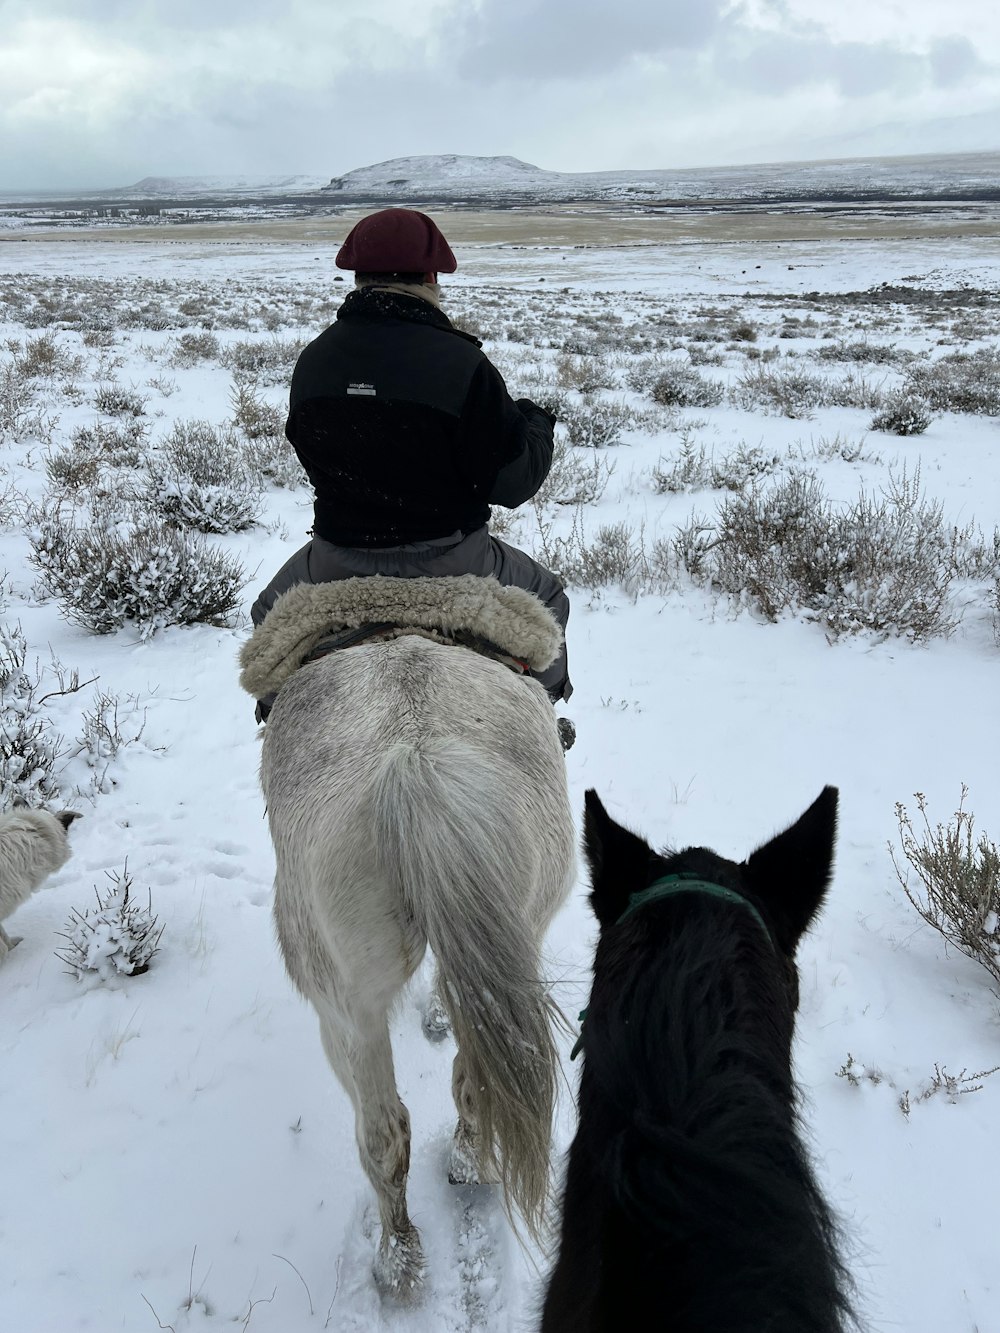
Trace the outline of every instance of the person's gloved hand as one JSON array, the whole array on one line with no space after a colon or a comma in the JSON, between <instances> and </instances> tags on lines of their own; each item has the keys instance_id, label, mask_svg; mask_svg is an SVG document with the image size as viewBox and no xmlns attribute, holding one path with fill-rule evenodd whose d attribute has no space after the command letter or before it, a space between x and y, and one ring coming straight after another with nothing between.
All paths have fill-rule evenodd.
<instances>
[{"instance_id":1,"label":"person's gloved hand","mask_svg":"<svg viewBox=\"0 0 1000 1333\"><path fill-rule=\"evenodd\" d=\"M553 427L557 424L557 418L554 414L527 398L521 398L516 400L516 406L523 411L529 411L535 412L545 416Z\"/></svg>"}]
</instances>

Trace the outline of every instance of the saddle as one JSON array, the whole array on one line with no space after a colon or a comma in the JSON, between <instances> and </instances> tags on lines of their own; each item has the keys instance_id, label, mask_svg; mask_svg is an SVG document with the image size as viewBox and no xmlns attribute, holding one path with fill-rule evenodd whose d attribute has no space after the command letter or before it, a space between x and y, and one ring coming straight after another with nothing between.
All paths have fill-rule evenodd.
<instances>
[{"instance_id":1,"label":"saddle","mask_svg":"<svg viewBox=\"0 0 1000 1333\"><path fill-rule=\"evenodd\" d=\"M523 588L503 586L495 578L470 574L461 576L404 578L375 575L319 584L299 584L282 595L240 651L240 685L257 700L275 693L297 669L341 648L413 634L480 652L523 674L544 670L556 657L562 642L562 628L541 600Z\"/></svg>"}]
</instances>

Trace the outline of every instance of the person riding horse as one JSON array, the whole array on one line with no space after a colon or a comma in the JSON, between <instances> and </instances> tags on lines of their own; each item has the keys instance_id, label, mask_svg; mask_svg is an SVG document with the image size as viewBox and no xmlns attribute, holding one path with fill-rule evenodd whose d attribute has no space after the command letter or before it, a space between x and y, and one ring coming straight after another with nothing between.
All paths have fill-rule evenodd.
<instances>
[{"instance_id":1,"label":"person riding horse","mask_svg":"<svg viewBox=\"0 0 1000 1333\"><path fill-rule=\"evenodd\" d=\"M387 208L360 220L349 233L335 260L338 268L355 271L355 282L333 324L302 350L292 376L286 433L315 491L313 539L293 555L259 595L250 613L258 626L281 594L300 583L321 583L377 574L399 577L480 575L533 592L552 612L565 632L570 603L556 575L488 531L492 503L513 509L536 495L552 465L554 416L527 398L514 400L475 337L455 327L441 308L438 274L456 272L457 261L445 237L430 217L412 209ZM572 694L564 643L553 665L536 675L555 704ZM565 749L573 742L572 722L558 719ZM258 721L265 720L272 700L258 701Z\"/></svg>"}]
</instances>

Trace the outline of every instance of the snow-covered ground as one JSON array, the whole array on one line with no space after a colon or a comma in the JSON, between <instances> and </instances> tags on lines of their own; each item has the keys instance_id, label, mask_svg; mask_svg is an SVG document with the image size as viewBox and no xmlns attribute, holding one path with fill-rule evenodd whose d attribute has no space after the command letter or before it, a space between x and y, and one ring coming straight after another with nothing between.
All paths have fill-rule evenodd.
<instances>
[{"instance_id":1,"label":"snow-covered ground","mask_svg":"<svg viewBox=\"0 0 1000 1333\"><path fill-rule=\"evenodd\" d=\"M453 1122L449 1044L429 1046L419 1028L426 969L392 1023L399 1085L414 1125L410 1210L424 1237L431 1277L424 1307L407 1314L381 1310L369 1273L376 1238L347 1102L325 1063L312 1014L286 981L269 920L273 863L259 791L253 705L236 686L236 656L246 625L93 636L63 619L57 602L38 598L21 509L4 505L2 622L20 626L50 691L62 688L50 658L95 684L47 700L46 715L66 739L59 801L85 811L71 831L74 859L6 923L25 939L0 968L0 1328L13 1333L249 1327L252 1333L390 1329L415 1333L533 1328L547 1260L517 1246L496 1208L450 1192L444 1168ZM868 1326L897 1333L1000 1333L995 1211L1000 1076L961 1096L930 1092L936 1069L967 1076L1000 1065L998 1005L985 970L945 946L905 899L886 846L896 838L895 803L925 792L933 819L949 819L965 782L978 827L1000 839L1000 649L985 589L958 584L964 615L951 637L920 644L862 636L830 641L818 624L789 612L774 624L683 581L658 593L575 589L569 637L579 741L567 758L575 811L593 785L614 813L658 843L704 843L738 859L797 816L828 782L842 792L837 868L826 911L799 953L803 989L795 1057L807 1133L823 1184L842 1218ZM461 248L450 308L479 321L512 384L528 392L573 370L558 359L608 328L677 329L675 359L712 345L720 358L697 369L731 384L743 370L745 345L726 336L737 320L755 326L756 342L826 376L845 369L809 358L825 340L868 339L935 356L996 341L996 305L963 331L952 303L823 304L807 294L863 292L881 283L941 292L998 293L1000 258L990 241L644 247L614 251ZM329 319L334 250L313 245L191 245L0 244L0 296L30 289L62 311L86 286L111 330L103 340L54 323L56 345L80 365L38 385L38 406L57 416L51 448L99 419L94 392L112 380L142 396L154 446L175 420L227 420L233 379L216 357L179 365L175 351L206 310L223 350L239 341L309 338ZM917 438L870 433L871 409L829 406L797 420L722 405L672 412L656 408L624 380L637 349L619 345L604 356L614 381L596 396L645 411L598 460L615 464L601 498L581 508L548 506L549 537L625 521L650 549L695 510L713 513L721 494L656 494L652 469L676 457L683 437L721 455L742 446L803 459L839 502L915 469L950 521L992 533L1000 520L1000 419L944 412ZM54 955L72 908L82 910L124 865L165 929L149 973L108 983L73 978ZM213 539L247 569L246 601L303 540L311 518L307 491L271 488L258 526ZM595 933L582 878L548 938L549 976L568 1015L584 1004ZM75 740L96 688L118 696L121 732L139 737L95 770ZM3 483L38 501L46 485L45 447L28 439L3 444ZM45 329L41 316L28 327L0 307L0 369ZM568 1146L575 1125L568 1037L556 1153ZM515 518L510 539L541 550L539 519L530 508ZM281 372L261 378L260 394L277 406L285 394ZM899 364L861 367L877 383L899 379ZM849 1056L881 1077L838 1078Z\"/></svg>"}]
</instances>

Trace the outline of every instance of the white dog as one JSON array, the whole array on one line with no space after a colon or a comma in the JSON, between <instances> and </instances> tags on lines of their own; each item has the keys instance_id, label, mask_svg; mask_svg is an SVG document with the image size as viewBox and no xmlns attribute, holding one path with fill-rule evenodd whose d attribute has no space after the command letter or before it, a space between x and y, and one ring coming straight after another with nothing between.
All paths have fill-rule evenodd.
<instances>
[{"instance_id":1,"label":"white dog","mask_svg":"<svg viewBox=\"0 0 1000 1333\"><path fill-rule=\"evenodd\" d=\"M42 809L19 808L0 815L0 923L7 917L41 885L45 879L62 867L72 854L66 830L80 812L64 810L55 814ZM21 938L9 936L0 924L0 963Z\"/></svg>"}]
</instances>

